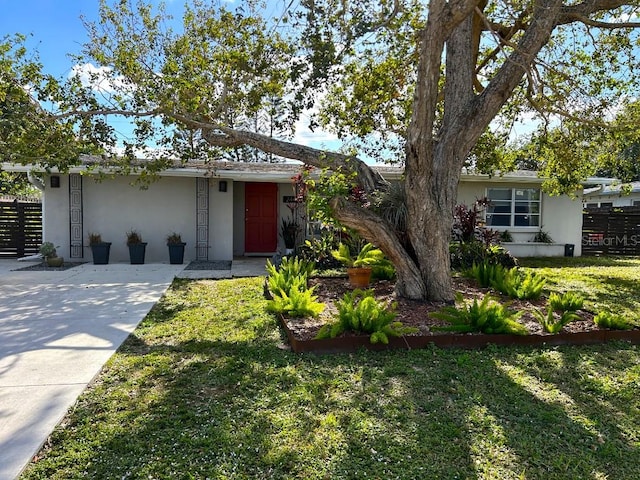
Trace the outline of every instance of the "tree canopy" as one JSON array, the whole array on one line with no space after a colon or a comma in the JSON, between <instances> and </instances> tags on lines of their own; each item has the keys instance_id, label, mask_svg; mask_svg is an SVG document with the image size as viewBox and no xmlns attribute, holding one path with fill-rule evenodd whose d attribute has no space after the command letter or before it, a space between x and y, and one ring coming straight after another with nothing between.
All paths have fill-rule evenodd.
<instances>
[{"instance_id":1,"label":"tree canopy","mask_svg":"<svg viewBox=\"0 0 640 480\"><path fill-rule=\"evenodd\" d=\"M2 50L3 82L20 87L45 104L46 113L30 108L24 117L52 121L67 134L72 127L78 141L109 153L120 141L125 153L121 158L125 165L142 151L157 158L148 168L165 166L168 158L209 161L239 148L249 148L335 171L355 172L355 185L367 194L384 193L389 185L362 160L366 157L404 164L408 223L404 244L374 211L343 196L331 199L332 210L339 220L382 248L398 269L398 293L412 298L451 299L448 259L448 242L460 171L466 163L484 171L508 168L507 157L497 154L515 120L526 118L549 122L560 117L592 125L623 107L626 99L637 97L638 2L619 0L561 1L445 0L320 0L283 3L277 14L267 15L260 2L247 1L233 10L215 1L193 0L186 8L181 24L172 26L161 8L156 9L142 1L123 0L110 5L102 1L100 22L86 24L91 38L76 63L95 67L61 82L41 73L37 63L26 58L18 43L5 42ZM288 142L302 115L311 115L310 128L322 128L335 134L345 145L340 151L322 150ZM576 190L582 177L571 164L583 161L573 151L548 157L545 172L558 180L550 186L555 192ZM122 140L104 119L122 115L134 121L133 136ZM268 118L269 129L258 119Z\"/></svg>"}]
</instances>

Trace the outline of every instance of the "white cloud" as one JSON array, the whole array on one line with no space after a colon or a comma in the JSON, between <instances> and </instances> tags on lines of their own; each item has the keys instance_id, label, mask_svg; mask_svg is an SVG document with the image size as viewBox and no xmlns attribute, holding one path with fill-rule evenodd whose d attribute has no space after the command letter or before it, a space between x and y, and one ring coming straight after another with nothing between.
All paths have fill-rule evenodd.
<instances>
[{"instance_id":1,"label":"white cloud","mask_svg":"<svg viewBox=\"0 0 640 480\"><path fill-rule=\"evenodd\" d=\"M123 94L132 89L131 85L126 83L122 76L114 75L113 70L109 67L97 67L90 63L86 63L73 66L69 75L70 78L76 77L79 78L83 86L90 87L95 91L105 94L111 94L116 93Z\"/></svg>"}]
</instances>

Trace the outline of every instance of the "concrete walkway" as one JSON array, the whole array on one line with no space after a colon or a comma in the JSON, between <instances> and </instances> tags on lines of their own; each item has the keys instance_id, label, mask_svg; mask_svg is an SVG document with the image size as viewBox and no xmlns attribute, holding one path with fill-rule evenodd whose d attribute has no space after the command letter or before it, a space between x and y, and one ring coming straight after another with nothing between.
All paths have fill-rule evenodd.
<instances>
[{"instance_id":1,"label":"concrete walkway","mask_svg":"<svg viewBox=\"0 0 640 480\"><path fill-rule=\"evenodd\" d=\"M91 380L98 374L105 363L164 293L175 277L181 275L185 265L152 264L138 265L119 264L99 265L86 264L63 271L12 271L25 266L23 262L0 260L0 480L8 480L17 477ZM251 276L264 274L264 259L248 259L244 261L235 261L231 271L225 271L224 276ZM223 273L199 271L198 278L219 278Z\"/></svg>"}]
</instances>

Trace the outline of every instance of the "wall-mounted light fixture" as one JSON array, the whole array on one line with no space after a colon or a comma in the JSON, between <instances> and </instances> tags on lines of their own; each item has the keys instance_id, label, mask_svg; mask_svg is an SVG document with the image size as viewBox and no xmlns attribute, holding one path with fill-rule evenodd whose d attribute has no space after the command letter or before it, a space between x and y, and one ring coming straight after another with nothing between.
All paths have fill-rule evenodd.
<instances>
[{"instance_id":1,"label":"wall-mounted light fixture","mask_svg":"<svg viewBox=\"0 0 640 480\"><path fill-rule=\"evenodd\" d=\"M56 175L52 175L51 177L50 175L50 187L53 188L60 188L60 177Z\"/></svg>"},{"instance_id":2,"label":"wall-mounted light fixture","mask_svg":"<svg viewBox=\"0 0 640 480\"><path fill-rule=\"evenodd\" d=\"M219 192L227 192L227 182L226 180L223 180L219 181Z\"/></svg>"}]
</instances>

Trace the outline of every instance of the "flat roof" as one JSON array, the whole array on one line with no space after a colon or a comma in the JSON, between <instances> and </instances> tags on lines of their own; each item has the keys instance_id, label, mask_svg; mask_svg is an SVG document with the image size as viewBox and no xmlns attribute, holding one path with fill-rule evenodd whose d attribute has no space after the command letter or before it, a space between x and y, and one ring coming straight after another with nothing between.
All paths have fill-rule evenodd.
<instances>
[{"instance_id":1,"label":"flat roof","mask_svg":"<svg viewBox=\"0 0 640 480\"><path fill-rule=\"evenodd\" d=\"M175 166L159 172L159 176L172 177L201 177L206 176L241 181L274 182L288 181L301 170L303 164L299 162L282 162L276 163L213 161L208 163L200 162L176 162ZM465 168L461 175L461 181L470 182L482 182L540 184L546 179L534 171L521 170L510 172L499 172L492 175L476 173ZM116 172L100 156L81 155L82 164L69 169L69 173L91 173L91 169L98 168L102 164L106 167L101 170L105 173ZM372 165L386 180L400 180L404 172L404 167L385 165ZM43 171L38 165L27 165L4 163L1 170L18 172ZM605 185L613 183L616 179L593 177L587 179L585 183ZM57 169L51 169L49 173L59 173ZM135 175L135 168L130 174ZM141 159L140 166L145 162Z\"/></svg>"}]
</instances>

